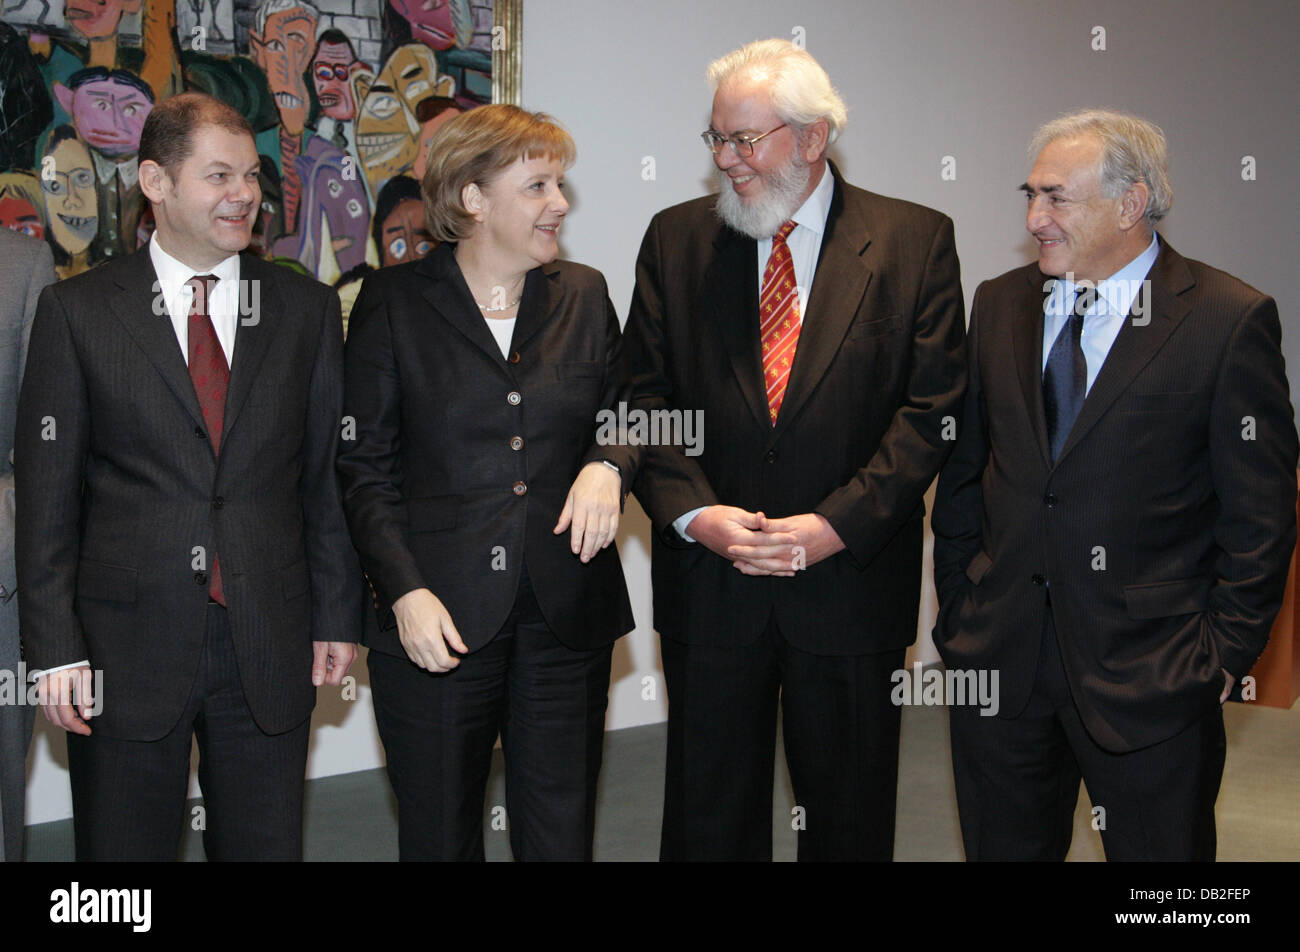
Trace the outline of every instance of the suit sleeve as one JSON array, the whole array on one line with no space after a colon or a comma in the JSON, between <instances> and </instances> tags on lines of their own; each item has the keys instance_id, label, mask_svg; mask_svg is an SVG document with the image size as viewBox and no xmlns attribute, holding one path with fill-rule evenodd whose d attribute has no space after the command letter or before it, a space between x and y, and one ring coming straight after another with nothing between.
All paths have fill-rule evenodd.
<instances>
[{"instance_id":1,"label":"suit sleeve","mask_svg":"<svg viewBox=\"0 0 1300 952\"><path fill-rule=\"evenodd\" d=\"M906 393L872 459L847 484L835 490L813 509L828 520L859 567L868 564L922 504L924 495L952 448L952 441L944 438L944 428L956 422L965 385L965 326L960 273L951 220L945 217L931 241L918 293Z\"/></svg>"},{"instance_id":2,"label":"suit sleeve","mask_svg":"<svg viewBox=\"0 0 1300 952\"><path fill-rule=\"evenodd\" d=\"M348 534L335 460L340 438L343 403L342 319L338 294L325 287L321 311L323 323L315 364L312 372L303 449L303 466L300 489L302 499L306 549L312 589L312 637L313 641L358 642L364 618L365 598L359 563Z\"/></svg>"},{"instance_id":3,"label":"suit sleeve","mask_svg":"<svg viewBox=\"0 0 1300 952\"><path fill-rule=\"evenodd\" d=\"M1276 303L1270 298L1260 298L1249 308L1233 332L1217 380L1211 408L1210 461L1219 510L1214 526L1214 539L1219 552L1216 563L1218 581L1211 590L1205 619L1219 651L1221 665L1237 679L1246 674L1262 652L1283 597L1286 577L1297 538L1296 508L1298 447L1293 412L1280 343L1281 331Z\"/></svg>"},{"instance_id":4,"label":"suit sleeve","mask_svg":"<svg viewBox=\"0 0 1300 952\"><path fill-rule=\"evenodd\" d=\"M946 605L961 583L963 572L980 549L983 516L982 479L989 453L987 416L979 366L979 356L981 288L976 291L967 341L968 363L968 385L957 423L957 437L950 457L940 473L932 517L932 528L934 535L934 578L941 606Z\"/></svg>"},{"instance_id":5,"label":"suit sleeve","mask_svg":"<svg viewBox=\"0 0 1300 952\"><path fill-rule=\"evenodd\" d=\"M82 482L88 453L89 407L85 379L63 299L54 284L41 294L31 332L25 377L20 393L15 439L16 557L19 586L23 593L19 601L20 629L27 664L34 669L49 669L88 659L83 631L73 606L79 557Z\"/></svg>"},{"instance_id":6,"label":"suit sleeve","mask_svg":"<svg viewBox=\"0 0 1300 952\"><path fill-rule=\"evenodd\" d=\"M42 242L38 246L30 282L27 287L26 303L19 347L16 356L16 373L14 377L15 396L21 385L26 363L32 325L40 296L44 288L56 281L52 254L48 245Z\"/></svg>"},{"instance_id":7,"label":"suit sleeve","mask_svg":"<svg viewBox=\"0 0 1300 952\"><path fill-rule=\"evenodd\" d=\"M623 345L623 339L617 316L602 280L603 317L606 359L601 401L601 408L617 414L619 403L631 404L631 382ZM621 491L624 499L634 483L645 452L645 447L629 445L627 433L620 429L612 441L600 442L600 428L596 440L583 458L583 465L600 460L609 460L619 467L621 478Z\"/></svg>"},{"instance_id":8,"label":"suit sleeve","mask_svg":"<svg viewBox=\"0 0 1300 952\"><path fill-rule=\"evenodd\" d=\"M643 240L636 265L636 281L628 319L625 345L632 370L633 406L650 414L657 410L672 410L675 404L670 368L674 357L668 336L659 216L651 222ZM681 446L649 446L646 451L634 490L639 501L650 517L655 529L667 544L682 547L690 545L672 529L672 522L689 511L718 504L717 496L700 466Z\"/></svg>"},{"instance_id":9,"label":"suit sleeve","mask_svg":"<svg viewBox=\"0 0 1300 952\"><path fill-rule=\"evenodd\" d=\"M337 463L342 480L344 508L349 528L364 569L381 602L387 607L410 591L428 587L405 541L406 509L401 490L403 476L400 465L401 391L387 304L381 281L368 277L352 309L345 351L345 421L355 429L343 439Z\"/></svg>"}]
</instances>

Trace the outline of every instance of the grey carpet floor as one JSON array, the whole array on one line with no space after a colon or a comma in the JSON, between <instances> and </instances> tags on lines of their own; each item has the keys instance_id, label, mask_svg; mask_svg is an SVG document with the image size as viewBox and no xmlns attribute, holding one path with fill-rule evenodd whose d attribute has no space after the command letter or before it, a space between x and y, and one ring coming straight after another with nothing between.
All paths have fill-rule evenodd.
<instances>
[{"instance_id":1,"label":"grey carpet floor","mask_svg":"<svg viewBox=\"0 0 1300 952\"><path fill-rule=\"evenodd\" d=\"M1231 703L1226 708L1228 756L1217 812L1220 861L1300 860L1300 703L1290 711ZM962 856L951 770L946 710L915 706L903 708L895 859L907 861L960 861ZM658 724L607 733L595 838L595 858L599 861L654 861L657 857L662 801L666 726ZM306 793L306 858L310 861L383 861L397 858L396 806L383 770L371 770L310 781ZM791 862L795 856L795 833L791 826L793 798L780 749L773 799L774 859ZM29 827L27 859L37 861L65 861L74 857L71 820ZM504 776L499 749L495 755L485 806L485 851L489 861L509 861L508 832L491 828L494 807L505 805ZM1091 808L1085 790L1081 789L1070 861L1099 861L1104 858L1099 834L1091 828ZM191 862L204 859L200 834L186 830L181 858Z\"/></svg>"}]
</instances>

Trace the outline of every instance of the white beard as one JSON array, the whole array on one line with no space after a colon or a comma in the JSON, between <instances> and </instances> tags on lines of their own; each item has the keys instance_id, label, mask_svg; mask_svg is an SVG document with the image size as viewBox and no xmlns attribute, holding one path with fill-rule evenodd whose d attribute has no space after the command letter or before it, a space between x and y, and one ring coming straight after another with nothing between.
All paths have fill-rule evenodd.
<instances>
[{"instance_id":1,"label":"white beard","mask_svg":"<svg viewBox=\"0 0 1300 952\"><path fill-rule=\"evenodd\" d=\"M798 209L811 176L810 167L795 156L783 167L759 177L765 187L763 196L747 203L735 190L728 175L720 169L716 170L720 186L715 209L722 221L735 230L757 240L771 238Z\"/></svg>"}]
</instances>

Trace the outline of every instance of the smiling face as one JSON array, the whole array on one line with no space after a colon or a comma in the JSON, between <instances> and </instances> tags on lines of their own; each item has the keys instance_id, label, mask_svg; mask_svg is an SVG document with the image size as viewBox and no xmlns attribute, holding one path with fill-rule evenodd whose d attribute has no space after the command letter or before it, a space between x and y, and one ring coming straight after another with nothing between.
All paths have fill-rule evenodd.
<instances>
[{"instance_id":1,"label":"smiling face","mask_svg":"<svg viewBox=\"0 0 1300 952\"><path fill-rule=\"evenodd\" d=\"M139 12L143 0L67 0L64 10L64 17L69 27L87 39L99 39L113 36L117 33L121 17L125 14Z\"/></svg>"},{"instance_id":2,"label":"smiling face","mask_svg":"<svg viewBox=\"0 0 1300 952\"><path fill-rule=\"evenodd\" d=\"M1073 280L1099 282L1114 274L1140 253L1150 236L1146 229L1135 226L1140 216L1133 209L1146 207L1146 193L1143 187L1139 196L1126 204L1125 197L1108 198L1103 194L1100 181L1101 141L1094 135L1056 139L1043 148L1023 188L1027 198L1026 228L1039 244L1039 267L1047 276L1073 275Z\"/></svg>"},{"instance_id":3,"label":"smiling face","mask_svg":"<svg viewBox=\"0 0 1300 952\"><path fill-rule=\"evenodd\" d=\"M303 76L311 59L317 20L304 10L296 9L272 14L267 18L265 33L260 36L252 31L249 38L254 61L265 73L284 127L291 135L299 135L303 131L308 109L308 91Z\"/></svg>"},{"instance_id":4,"label":"smiling face","mask_svg":"<svg viewBox=\"0 0 1300 952\"><path fill-rule=\"evenodd\" d=\"M153 205L158 239L168 253L196 270L207 270L250 243L254 218L261 202L258 181L260 161L252 138L214 125L203 125L194 131L190 156L171 174L151 161L141 163L140 186Z\"/></svg>"},{"instance_id":5,"label":"smiling face","mask_svg":"<svg viewBox=\"0 0 1300 952\"><path fill-rule=\"evenodd\" d=\"M450 0L390 0L390 7L410 23L413 39L435 50L445 50L455 45L455 37Z\"/></svg>"},{"instance_id":6,"label":"smiling face","mask_svg":"<svg viewBox=\"0 0 1300 952\"><path fill-rule=\"evenodd\" d=\"M556 259L558 252L558 229L570 206L563 194L564 166L558 159L542 157L531 159L519 159L481 189L474 185L466 186L465 204L479 222L465 241L478 243L488 255L501 265L502 270L528 270Z\"/></svg>"},{"instance_id":7,"label":"smiling face","mask_svg":"<svg viewBox=\"0 0 1300 952\"><path fill-rule=\"evenodd\" d=\"M64 139L49 154L54 160L53 178L42 178L42 186L48 219L54 239L58 245L70 254L75 255L86 251L97 230L98 220L93 168L90 154L83 143L75 139Z\"/></svg>"},{"instance_id":8,"label":"smiling face","mask_svg":"<svg viewBox=\"0 0 1300 952\"><path fill-rule=\"evenodd\" d=\"M380 230L381 248L381 267L426 257L434 247L433 239L427 227L423 203L416 199L407 199L398 203L382 224Z\"/></svg>"},{"instance_id":9,"label":"smiling face","mask_svg":"<svg viewBox=\"0 0 1300 952\"><path fill-rule=\"evenodd\" d=\"M74 90L55 83L55 93L61 105L72 116L77 132L93 149L110 158L121 158L133 155L138 151L141 130L153 104L142 90L112 78L87 81Z\"/></svg>"},{"instance_id":10,"label":"smiling face","mask_svg":"<svg viewBox=\"0 0 1300 952\"><path fill-rule=\"evenodd\" d=\"M325 115L340 121L355 119L356 111L350 80L351 73L360 66L346 44L321 42L312 64L312 76L318 100Z\"/></svg>"},{"instance_id":11,"label":"smiling face","mask_svg":"<svg viewBox=\"0 0 1300 952\"><path fill-rule=\"evenodd\" d=\"M416 119L416 107L423 100L432 96L449 95L453 84L449 77L438 77L434 54L426 47L412 44L396 49L372 85L364 82L365 73L358 76L364 92L356 123L356 138L359 155L373 195L377 195L383 184L395 175L410 173L418 150L420 126Z\"/></svg>"},{"instance_id":12,"label":"smiling face","mask_svg":"<svg viewBox=\"0 0 1300 952\"><path fill-rule=\"evenodd\" d=\"M768 78L760 76L738 76L724 83L715 93L710 127L725 136L743 135L752 138L765 136L754 144L752 155L742 158L728 142L712 157L719 174L720 189L718 211L729 225L755 238L770 237L793 215L813 191L824 172L825 123L820 121L807 127L801 136L777 115L771 101Z\"/></svg>"}]
</instances>

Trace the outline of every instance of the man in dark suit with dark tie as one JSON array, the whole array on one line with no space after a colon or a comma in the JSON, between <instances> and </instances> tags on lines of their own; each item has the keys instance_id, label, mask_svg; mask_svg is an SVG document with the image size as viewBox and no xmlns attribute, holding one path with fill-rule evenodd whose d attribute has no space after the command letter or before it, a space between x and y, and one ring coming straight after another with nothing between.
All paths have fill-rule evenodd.
<instances>
[{"instance_id":1,"label":"man in dark suit with dark tie","mask_svg":"<svg viewBox=\"0 0 1300 952\"><path fill-rule=\"evenodd\" d=\"M1031 149L1038 157L1024 186L1039 261L981 284L974 299L969 335L969 385L957 445L941 477L934 511L935 577L941 604L935 642L948 669L998 671L1001 695L997 717L966 707L950 706L954 771L967 860L1065 859L1082 776L1109 860L1212 860L1215 855L1214 807L1224 766L1223 700L1259 657L1279 607L1295 539L1297 444L1275 301L1227 274L1181 256L1154 229L1172 204L1162 130L1132 115L1095 111L1065 116L1039 129Z\"/></svg>"},{"instance_id":2,"label":"man in dark suit with dark tie","mask_svg":"<svg viewBox=\"0 0 1300 952\"><path fill-rule=\"evenodd\" d=\"M16 437L17 545L22 633L29 667L40 670L42 703L49 720L67 730L78 859L176 859L183 821L192 736L198 737L208 859L301 859L302 796L310 717L317 685L340 683L354 657L363 611L362 581L343 517L333 462L343 416L339 300L329 288L237 252L247 246L259 206L258 157L249 125L238 113L211 97L185 93L161 103L148 118L141 137L140 187L151 203L158 229L148 248L46 289L34 324Z\"/></svg>"},{"instance_id":3,"label":"man in dark suit with dark tie","mask_svg":"<svg viewBox=\"0 0 1300 952\"><path fill-rule=\"evenodd\" d=\"M668 209L653 218L642 245L626 337L639 410L703 411L704 447L652 446L634 490L652 520L654 604L669 698L669 746L661 856L666 859L770 859L775 732L779 697L801 859L892 859L900 715L889 686L915 636L921 575L923 496L951 447L943 432L955 420L964 383L962 299L951 220L933 210L850 187L824 155L846 121L843 104L815 59L785 40L768 40L746 46L709 67L715 94L707 142L718 170L720 193Z\"/></svg>"}]
</instances>

